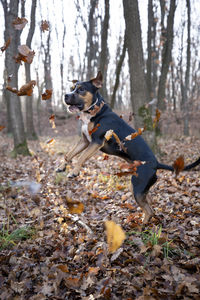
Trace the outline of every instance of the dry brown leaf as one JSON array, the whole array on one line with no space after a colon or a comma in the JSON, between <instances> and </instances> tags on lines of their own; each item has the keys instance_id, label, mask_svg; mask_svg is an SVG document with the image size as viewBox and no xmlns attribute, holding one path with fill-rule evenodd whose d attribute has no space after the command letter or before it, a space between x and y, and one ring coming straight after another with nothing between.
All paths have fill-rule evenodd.
<instances>
[{"instance_id":1,"label":"dry brown leaf","mask_svg":"<svg viewBox=\"0 0 200 300\"><path fill-rule=\"evenodd\" d=\"M14 28L17 30L21 30L25 27L28 22L28 21L27 19L23 17L21 18L17 17L12 23Z\"/></svg>"},{"instance_id":2,"label":"dry brown leaf","mask_svg":"<svg viewBox=\"0 0 200 300\"><path fill-rule=\"evenodd\" d=\"M112 137L112 135L115 139L121 150L122 149L125 153L126 151L126 149L123 144L120 140L117 134L111 129L109 130L108 130L104 136L107 141L109 141Z\"/></svg>"},{"instance_id":3,"label":"dry brown leaf","mask_svg":"<svg viewBox=\"0 0 200 300\"><path fill-rule=\"evenodd\" d=\"M122 244L126 237L126 236L122 228L117 224L113 221L105 221L106 232L107 238L108 248L110 253L114 253Z\"/></svg>"},{"instance_id":4,"label":"dry brown leaf","mask_svg":"<svg viewBox=\"0 0 200 300\"><path fill-rule=\"evenodd\" d=\"M11 38L10 38L5 42L4 46L3 46L0 48L3 53L6 49L7 49L10 44L11 40Z\"/></svg>"},{"instance_id":5,"label":"dry brown leaf","mask_svg":"<svg viewBox=\"0 0 200 300\"><path fill-rule=\"evenodd\" d=\"M46 90L42 95L42 100L49 100L52 96L52 89L46 89Z\"/></svg>"},{"instance_id":6,"label":"dry brown leaf","mask_svg":"<svg viewBox=\"0 0 200 300\"><path fill-rule=\"evenodd\" d=\"M0 124L0 131L2 131L5 127L6 126L1 126Z\"/></svg>"},{"instance_id":7,"label":"dry brown leaf","mask_svg":"<svg viewBox=\"0 0 200 300\"><path fill-rule=\"evenodd\" d=\"M67 266L68 265L65 265L61 264L63 265L59 265L56 267L62 271L62 272L67 273L69 272L69 270Z\"/></svg>"},{"instance_id":8,"label":"dry brown leaf","mask_svg":"<svg viewBox=\"0 0 200 300\"><path fill-rule=\"evenodd\" d=\"M69 212L72 214L81 214L83 212L84 208L84 204L82 202L78 201L74 201L71 199L67 197L66 200L66 202L68 206Z\"/></svg>"},{"instance_id":9,"label":"dry brown leaf","mask_svg":"<svg viewBox=\"0 0 200 300\"><path fill-rule=\"evenodd\" d=\"M173 167L175 171L176 177L184 168L184 158L182 155L178 157L173 164Z\"/></svg>"},{"instance_id":10,"label":"dry brown leaf","mask_svg":"<svg viewBox=\"0 0 200 300\"><path fill-rule=\"evenodd\" d=\"M22 96L26 95L31 96L33 91L34 86L36 85L36 81L34 80L31 81L21 87L20 90L17 90L14 86L14 88L10 86L6 86L6 89L18 95L18 96Z\"/></svg>"},{"instance_id":11,"label":"dry brown leaf","mask_svg":"<svg viewBox=\"0 0 200 300\"><path fill-rule=\"evenodd\" d=\"M135 132L130 135L129 135L124 139L129 141L134 139L139 135L140 135L144 132L146 128L145 127L143 128L139 128L138 131Z\"/></svg>"},{"instance_id":12,"label":"dry brown leaf","mask_svg":"<svg viewBox=\"0 0 200 300\"><path fill-rule=\"evenodd\" d=\"M40 27L42 32L49 31L49 22L45 20L43 21L42 19L41 26Z\"/></svg>"},{"instance_id":13,"label":"dry brown leaf","mask_svg":"<svg viewBox=\"0 0 200 300\"><path fill-rule=\"evenodd\" d=\"M89 135L90 135L98 130L98 129L100 125L99 122L93 129L89 131Z\"/></svg>"},{"instance_id":14,"label":"dry brown leaf","mask_svg":"<svg viewBox=\"0 0 200 300\"><path fill-rule=\"evenodd\" d=\"M16 62L16 63L20 63L21 65L21 61L25 61L23 62L31 64L33 60L35 53L35 52L31 50L28 46L24 45L20 45L19 47L18 45L18 53L19 51L18 55L14 57L14 58Z\"/></svg>"},{"instance_id":15,"label":"dry brown leaf","mask_svg":"<svg viewBox=\"0 0 200 300\"><path fill-rule=\"evenodd\" d=\"M17 93L19 97L20 96L25 96L23 95L31 96L33 91L34 86L36 85L36 81L35 80L31 80L31 81L22 86Z\"/></svg>"},{"instance_id":16,"label":"dry brown leaf","mask_svg":"<svg viewBox=\"0 0 200 300\"><path fill-rule=\"evenodd\" d=\"M15 87L7 86L6 85L6 89L12 92L13 93L17 94L18 92L18 91Z\"/></svg>"},{"instance_id":17,"label":"dry brown leaf","mask_svg":"<svg viewBox=\"0 0 200 300\"><path fill-rule=\"evenodd\" d=\"M153 121L153 127L154 129L157 125L160 119L161 113L158 108L157 110L156 108L156 115Z\"/></svg>"},{"instance_id":18,"label":"dry brown leaf","mask_svg":"<svg viewBox=\"0 0 200 300\"><path fill-rule=\"evenodd\" d=\"M49 117L49 121L52 127L52 129L55 129L56 128L55 121L55 114L53 114Z\"/></svg>"},{"instance_id":19,"label":"dry brown leaf","mask_svg":"<svg viewBox=\"0 0 200 300\"><path fill-rule=\"evenodd\" d=\"M68 288L74 289L78 289L80 287L81 283L80 278L76 278L68 277L69 278L64 278L65 284Z\"/></svg>"},{"instance_id":20,"label":"dry brown leaf","mask_svg":"<svg viewBox=\"0 0 200 300\"><path fill-rule=\"evenodd\" d=\"M49 140L48 139L47 144L50 144L54 142L54 138L53 138Z\"/></svg>"}]
</instances>

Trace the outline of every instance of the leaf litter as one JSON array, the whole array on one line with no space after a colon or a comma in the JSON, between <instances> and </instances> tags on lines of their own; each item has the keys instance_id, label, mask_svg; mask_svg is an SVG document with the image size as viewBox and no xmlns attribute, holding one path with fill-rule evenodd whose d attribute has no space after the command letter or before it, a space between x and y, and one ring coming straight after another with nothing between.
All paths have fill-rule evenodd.
<instances>
[{"instance_id":1,"label":"leaf litter","mask_svg":"<svg viewBox=\"0 0 200 300\"><path fill-rule=\"evenodd\" d=\"M26 157L18 156L16 160L11 159L4 148L12 150L11 141L4 135L0 135L0 166L1 170L0 179L0 200L1 236L6 234L10 235L20 228L31 228L32 234L3 247L0 238L0 299L144 299L199 299L200 285L200 239L199 235L200 223L200 182L199 167L189 172L182 172L176 176L166 171L158 171L159 179L150 192L152 203L157 217L144 227L142 223L142 212L133 200L129 189L130 181L130 176L116 176L121 170L122 161L116 158L106 156L100 152L88 161L82 169L79 177L72 179L67 179L67 174L71 169L72 165L68 163L66 173L56 174L56 169L61 157L71 145L62 138L55 137L54 143L47 143L51 138L44 137L40 142L31 142L32 157ZM178 141L161 141L161 147L165 155L163 161L172 164L179 156L182 151L185 155L184 159L186 164L194 160L199 153L200 141L189 138ZM112 232L106 234L105 224L111 224L117 227L117 235ZM118 247L112 248L116 241Z\"/></svg>"}]
</instances>

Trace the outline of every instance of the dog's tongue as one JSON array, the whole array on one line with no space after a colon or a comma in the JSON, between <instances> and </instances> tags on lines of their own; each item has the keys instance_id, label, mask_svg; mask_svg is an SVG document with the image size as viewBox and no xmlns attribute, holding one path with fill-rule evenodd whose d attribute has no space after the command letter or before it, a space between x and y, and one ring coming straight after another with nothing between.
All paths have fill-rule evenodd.
<instances>
[{"instance_id":1,"label":"dog's tongue","mask_svg":"<svg viewBox=\"0 0 200 300\"><path fill-rule=\"evenodd\" d=\"M75 113L75 112L79 112L80 111L77 106L74 105L70 105L68 108L70 112Z\"/></svg>"}]
</instances>

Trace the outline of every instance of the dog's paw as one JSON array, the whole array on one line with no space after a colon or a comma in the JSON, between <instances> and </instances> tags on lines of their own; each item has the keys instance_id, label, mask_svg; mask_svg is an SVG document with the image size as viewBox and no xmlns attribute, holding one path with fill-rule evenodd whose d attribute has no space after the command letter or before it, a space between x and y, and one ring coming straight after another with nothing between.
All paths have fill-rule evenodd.
<instances>
[{"instance_id":1,"label":"dog's paw","mask_svg":"<svg viewBox=\"0 0 200 300\"><path fill-rule=\"evenodd\" d=\"M69 173L68 173L67 177L70 178L74 178L78 176L79 174L79 170L73 169L75 170L73 170Z\"/></svg>"},{"instance_id":2,"label":"dog's paw","mask_svg":"<svg viewBox=\"0 0 200 300\"><path fill-rule=\"evenodd\" d=\"M56 173L59 173L67 171L66 170L66 164L64 164L60 165L56 170Z\"/></svg>"},{"instance_id":3,"label":"dog's paw","mask_svg":"<svg viewBox=\"0 0 200 300\"><path fill-rule=\"evenodd\" d=\"M69 178L74 178L78 176L79 174L70 173L66 176Z\"/></svg>"}]
</instances>

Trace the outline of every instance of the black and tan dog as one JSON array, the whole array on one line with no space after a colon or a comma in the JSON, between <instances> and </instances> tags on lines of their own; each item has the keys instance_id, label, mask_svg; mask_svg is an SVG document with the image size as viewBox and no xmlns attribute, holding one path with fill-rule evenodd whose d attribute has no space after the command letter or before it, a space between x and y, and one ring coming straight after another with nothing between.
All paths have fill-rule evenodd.
<instances>
[{"instance_id":1,"label":"black and tan dog","mask_svg":"<svg viewBox=\"0 0 200 300\"><path fill-rule=\"evenodd\" d=\"M131 180L133 193L136 201L143 210L145 214L144 223L147 223L149 219L153 214L153 210L147 200L147 194L151 186L156 182L157 178L156 173L157 169L164 169L174 171L173 167L159 163L151 150L142 137L140 136L128 141L125 138L135 132L125 121L112 111L110 107L105 102L101 95L99 94L98 89L102 87L102 82L103 80L101 72L98 72L97 76L89 81L83 82L76 82L71 93L66 94L64 99L69 111L73 113L78 112L83 112L82 138L78 143L65 157L66 162L71 160L75 156L80 153L78 160L68 177L74 177L78 175L81 167L85 162L99 150L100 150L108 154L119 156L129 162L140 161L146 162L137 168L137 176L132 176ZM106 133L111 130L118 136L123 146L122 148L113 136L108 141L105 137ZM200 157L198 160L184 168L184 170L188 170L200 164ZM64 172L66 164L63 164L56 172ZM89 117L89 121L84 120L84 115Z\"/></svg>"}]
</instances>

